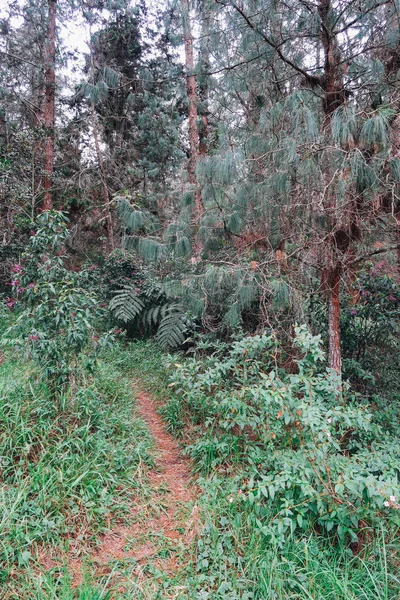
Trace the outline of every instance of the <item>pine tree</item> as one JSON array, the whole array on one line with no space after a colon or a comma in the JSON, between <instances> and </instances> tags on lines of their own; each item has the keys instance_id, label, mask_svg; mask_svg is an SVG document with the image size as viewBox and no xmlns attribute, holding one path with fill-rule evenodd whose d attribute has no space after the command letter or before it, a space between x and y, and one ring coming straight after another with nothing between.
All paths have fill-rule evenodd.
<instances>
[{"instance_id":1,"label":"pine tree","mask_svg":"<svg viewBox=\"0 0 400 600\"><path fill-rule=\"evenodd\" d=\"M56 86L55 67L56 45L56 26L57 0L48 0L47 33L45 60L45 100L43 124L45 129L46 138L44 144L44 170L43 185L44 193L42 209L49 210L53 208L52 188L52 184L54 165L54 148L55 144L54 140L55 130L55 100Z\"/></svg>"}]
</instances>

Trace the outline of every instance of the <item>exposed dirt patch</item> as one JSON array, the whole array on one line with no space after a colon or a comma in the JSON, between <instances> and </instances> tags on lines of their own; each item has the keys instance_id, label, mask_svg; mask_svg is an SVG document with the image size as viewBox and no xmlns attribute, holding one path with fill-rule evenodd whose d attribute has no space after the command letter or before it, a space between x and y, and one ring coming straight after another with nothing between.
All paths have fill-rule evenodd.
<instances>
[{"instance_id":1,"label":"exposed dirt patch","mask_svg":"<svg viewBox=\"0 0 400 600\"><path fill-rule=\"evenodd\" d=\"M154 493L150 502L143 506L135 507L129 516L129 525L119 525L102 538L100 546L91 555L99 575L105 575L115 571L117 575L119 570L118 564L132 563L138 576L142 575L143 569L149 561L160 570L169 574L173 574L190 551L191 542L198 530L199 521L196 503L196 491L191 482L189 461L182 457L177 443L171 435L166 432L164 424L157 411L157 404L151 394L134 387L138 411L144 418L155 441L156 457L156 467L147 475Z\"/></svg>"},{"instance_id":2,"label":"exposed dirt patch","mask_svg":"<svg viewBox=\"0 0 400 600\"><path fill-rule=\"evenodd\" d=\"M133 388L137 410L144 417L155 443L156 463L154 469L146 473L152 492L151 496L140 505L134 505L122 524L118 524L106 534L101 537L96 548L82 548L82 542L71 540L69 557L55 548L51 553L39 546L37 550L37 559L42 569L60 571L67 566L74 588L83 583L85 569L97 578L107 577L113 588L122 592L128 571L140 584L150 580L153 569L173 577L190 559L192 542L199 529L199 512L196 503L196 488L191 484L190 461L182 457L178 444L172 436L166 432L164 424L157 411L158 406L152 395L142 390L135 384Z\"/></svg>"}]
</instances>

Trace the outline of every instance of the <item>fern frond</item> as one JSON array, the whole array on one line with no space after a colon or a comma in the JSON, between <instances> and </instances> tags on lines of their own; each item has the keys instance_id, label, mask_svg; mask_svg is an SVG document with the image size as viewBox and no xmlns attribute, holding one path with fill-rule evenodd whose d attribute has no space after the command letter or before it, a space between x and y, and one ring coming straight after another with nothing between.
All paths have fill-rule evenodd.
<instances>
[{"instance_id":1,"label":"fern frond","mask_svg":"<svg viewBox=\"0 0 400 600\"><path fill-rule=\"evenodd\" d=\"M182 345L186 339L185 335L188 329L188 320L180 305L174 305L170 306L163 317L159 325L156 336L157 341L164 347L169 348L176 348Z\"/></svg>"},{"instance_id":2,"label":"fern frond","mask_svg":"<svg viewBox=\"0 0 400 600\"><path fill-rule=\"evenodd\" d=\"M138 317L143 310L145 305L138 295L134 287L129 284L122 289L116 291L115 295L110 302L109 307L114 316L126 323L133 321Z\"/></svg>"}]
</instances>

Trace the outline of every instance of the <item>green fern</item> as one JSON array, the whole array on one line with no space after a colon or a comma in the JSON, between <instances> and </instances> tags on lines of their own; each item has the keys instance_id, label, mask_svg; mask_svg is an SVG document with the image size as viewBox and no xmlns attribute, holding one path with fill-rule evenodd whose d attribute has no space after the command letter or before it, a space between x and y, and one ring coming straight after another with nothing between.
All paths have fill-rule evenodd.
<instances>
[{"instance_id":1,"label":"green fern","mask_svg":"<svg viewBox=\"0 0 400 600\"><path fill-rule=\"evenodd\" d=\"M130 285L126 285L122 289L115 292L115 295L110 302L109 307L114 316L126 323L134 321L141 313L146 305L138 295L134 287Z\"/></svg>"},{"instance_id":2,"label":"green fern","mask_svg":"<svg viewBox=\"0 0 400 600\"><path fill-rule=\"evenodd\" d=\"M176 348L183 345L185 341L188 328L188 320L180 305L173 304L168 309L160 322L157 332L156 339L163 347Z\"/></svg>"},{"instance_id":3,"label":"green fern","mask_svg":"<svg viewBox=\"0 0 400 600\"><path fill-rule=\"evenodd\" d=\"M155 327L157 328L156 339L164 348L177 348L184 343L190 323L180 302L167 297L166 288L172 291L172 281L165 285L158 281L154 281L138 293L137 289L132 285L127 285L122 289L116 291L114 296L110 303L110 310L115 317L143 332L153 332Z\"/></svg>"}]
</instances>

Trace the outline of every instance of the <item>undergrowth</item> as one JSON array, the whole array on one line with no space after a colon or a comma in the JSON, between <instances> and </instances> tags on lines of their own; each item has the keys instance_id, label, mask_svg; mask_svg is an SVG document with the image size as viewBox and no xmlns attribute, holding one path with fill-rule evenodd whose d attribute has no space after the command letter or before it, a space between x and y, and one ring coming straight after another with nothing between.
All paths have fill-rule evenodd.
<instances>
[{"instance_id":1,"label":"undergrowth","mask_svg":"<svg viewBox=\"0 0 400 600\"><path fill-rule=\"evenodd\" d=\"M68 577L59 577L63 561L79 556L81 549L94 544L100 533L128 514L133 499L149 492L140 475L143 465L152 465L149 433L143 421L134 415L130 379L119 371L114 357L104 352L94 375L82 373L72 396L67 392L55 401L44 381L38 378L33 366L8 355L0 368L0 501L2 508L0 524L0 549L2 598L94 598L98 596L69 589ZM49 556L59 556L58 576L48 579L43 575ZM39 584L33 573L39 574ZM65 587L69 592L61 592Z\"/></svg>"},{"instance_id":2,"label":"undergrowth","mask_svg":"<svg viewBox=\"0 0 400 600\"><path fill-rule=\"evenodd\" d=\"M152 344L132 346L136 357L130 365L138 371L146 370L149 389L163 390L164 405L161 411L171 431L178 435L194 461L194 469L204 473L198 481L200 487L203 528L197 541L195 570L185 577L185 591L177 597L204 600L301 600L305 599L366 600L397 600L400 581L397 574L399 546L395 507L390 494L387 501L379 497L375 518L367 508L364 522L359 511L362 504L357 498L362 477L367 477L366 486L380 487L362 468L370 468L379 481L379 471L397 486L396 458L379 456L380 446L376 445L376 464L371 463L376 437L384 444L384 435L367 407L347 393L349 406L345 407L336 396L334 377L313 374L309 364L300 370L303 382L279 380L285 373L273 374L267 369L260 383L261 360L268 363L274 355L270 342L261 343L269 357L260 359L256 340L252 338L248 348L245 341L236 349L240 358L233 359L234 349L225 347L201 354L192 359L176 355L168 360L172 386L167 387L166 361ZM360 457L354 463L366 464L357 471L351 466L343 495L349 494L355 509L345 532L345 506L340 514L340 487L335 498L328 499L322 476L324 462L333 451L339 453L345 443L350 450L343 450L343 457L354 455L360 450ZM286 483L282 486L282 472L274 474L275 479L264 484L262 480L273 475L273 459L294 463L296 454L303 441L293 433L303 427L303 437L307 437L307 418L315 422L308 427L317 435L320 429L324 432L313 459L321 473L313 484L317 489L302 486L316 475L300 466L286 471ZM292 385L293 402L304 411L304 416L297 413L292 422L290 400L287 393L277 410L272 402L265 410L271 412L270 429L256 419L261 414L254 381L273 395L273 389ZM302 506L315 514L293 510L293 496L297 487L314 498L321 494L320 504L302 500ZM300 401L302 386L314 394L316 406L307 413L305 403ZM283 459L279 447L263 446L260 440L269 430L269 439L283 441ZM323 357L304 333L309 348L307 362ZM340 447L326 446L327 437L342 437L349 430ZM333 504L339 504L334 525L325 526L326 520L334 521ZM325 414L332 400L332 415ZM372 455L366 460L365 453L368 448ZM386 439L392 449L395 440ZM280 519L283 524L282 530L276 526ZM140 354L144 351L146 357L142 363ZM325 422L321 425L318 412ZM340 466L347 469L342 459Z\"/></svg>"},{"instance_id":3,"label":"undergrowth","mask_svg":"<svg viewBox=\"0 0 400 600\"><path fill-rule=\"evenodd\" d=\"M223 600L397 600L400 581L396 573L398 551L397 530L383 519L374 531L366 524L359 547L319 528L287 530L284 545L273 541L255 522L257 498L251 503L243 486L254 473L255 463L246 459L241 440L219 453L218 444L224 444L224 433L217 428L213 433L216 446L211 448L211 454L193 452L193 445L205 443L208 435L197 414L169 382L168 373L186 369L187 358L177 355L166 360L160 348L149 342L136 342L124 345L119 344L103 353L96 377L84 375L73 397L61 396L59 407L49 402L44 382L36 379L33 367L9 356L1 367L1 454L8 464L1 481L2 502L7 502L3 517L1 535L3 599L56 600ZM141 421L132 415L131 382L136 380L159 399L170 429L179 435L183 446L191 437L194 468L201 473L198 480L202 527L195 542L193 559L173 574L160 572L150 562L145 568L145 579L139 582L133 574L133 565L117 563L114 568L126 579L125 591L120 591L111 580L114 573L95 579L91 564L86 565L84 584L73 586L65 557L84 543L94 544L101 531L126 512L133 497L148 496L149 490L136 474L140 464L152 465L148 432ZM43 567L43 548L49 552L57 547L63 550L64 562L49 570ZM273 522L276 517L274 502L264 501L263 523Z\"/></svg>"}]
</instances>

